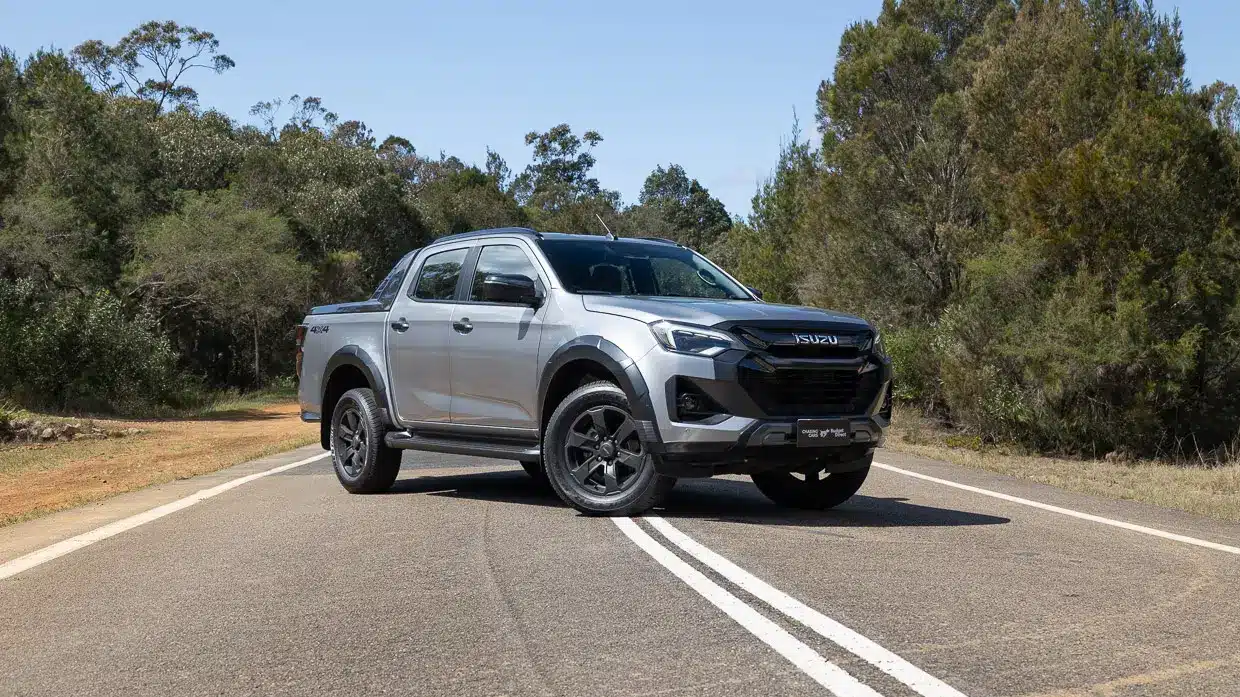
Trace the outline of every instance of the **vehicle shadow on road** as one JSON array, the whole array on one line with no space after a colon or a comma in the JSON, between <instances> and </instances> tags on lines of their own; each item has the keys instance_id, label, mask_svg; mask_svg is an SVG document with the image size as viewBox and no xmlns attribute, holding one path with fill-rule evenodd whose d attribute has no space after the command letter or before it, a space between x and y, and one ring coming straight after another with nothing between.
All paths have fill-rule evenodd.
<instances>
[{"instance_id":1,"label":"vehicle shadow on road","mask_svg":"<svg viewBox=\"0 0 1240 697\"><path fill-rule=\"evenodd\" d=\"M840 507L824 511L809 511L784 508L770 503L751 482L726 479L704 479L679 482L666 501L660 514L669 519L680 518L711 519L725 522L773 525L839 527L946 527L1005 524L1011 522L1008 518L960 510L913 504L902 498L882 498L856 494Z\"/></svg>"},{"instance_id":2,"label":"vehicle shadow on road","mask_svg":"<svg viewBox=\"0 0 1240 697\"><path fill-rule=\"evenodd\" d=\"M657 513L667 518L695 518L747 524L836 527L944 527L1006 524L1009 518L958 510L913 504L899 498L879 498L858 494L840 507L827 511L805 511L782 508L768 501L751 482L723 479L681 480ZM418 494L529 505L560 507L565 506L550 489L540 485L518 468L511 471L492 471L406 478L398 480L390 490L389 494Z\"/></svg>"}]
</instances>

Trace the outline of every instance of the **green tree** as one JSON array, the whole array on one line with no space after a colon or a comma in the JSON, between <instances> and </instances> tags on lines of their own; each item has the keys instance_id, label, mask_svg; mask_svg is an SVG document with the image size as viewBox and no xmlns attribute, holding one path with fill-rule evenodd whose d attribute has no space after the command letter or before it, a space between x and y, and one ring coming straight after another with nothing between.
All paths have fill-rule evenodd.
<instances>
[{"instance_id":1,"label":"green tree","mask_svg":"<svg viewBox=\"0 0 1240 697\"><path fill-rule=\"evenodd\" d=\"M618 223L617 209L620 203L619 192L603 189L597 178L590 176L596 161L591 151L603 138L596 131L587 131L580 137L572 133L569 124L559 124L545 133L531 132L525 136L525 143L533 147L533 162L513 180L512 189L517 201L524 207L530 217L540 228L574 232L593 230L601 232L594 216L602 217L610 225Z\"/></svg>"},{"instance_id":2,"label":"green tree","mask_svg":"<svg viewBox=\"0 0 1240 697\"><path fill-rule=\"evenodd\" d=\"M936 320L961 283L964 263L986 240L985 214L973 187L976 170L964 112L964 95L972 80L972 65L986 52L985 27L999 25L1011 6L998 0L937 1L933 0L886 1L877 20L854 23L844 32L833 79L822 83L818 93L818 124L823 136L823 176L807 203L806 236L816 269L805 278L806 293L817 302L856 311L890 326L926 325Z\"/></svg>"},{"instance_id":3,"label":"green tree","mask_svg":"<svg viewBox=\"0 0 1240 697\"><path fill-rule=\"evenodd\" d=\"M727 249L718 257L728 260L730 270L746 283L761 290L768 301L787 303L802 303L799 285L805 273L805 266L799 254L802 244L800 238L809 195L819 176L820 167L818 156L807 143L800 141L799 131L794 124L792 139L782 146L776 169L761 186L753 199L753 212L746 224L734 226L727 234Z\"/></svg>"},{"instance_id":4,"label":"green tree","mask_svg":"<svg viewBox=\"0 0 1240 697\"><path fill-rule=\"evenodd\" d=\"M151 100L159 111L166 105L195 105L198 99L197 91L180 81L189 70L206 69L220 74L236 66L234 60L219 52L219 42L212 33L168 21L149 21L134 29L113 46L98 40L91 40L78 45L72 52L74 60L97 86L114 94L127 93L140 99ZM146 73L154 73L149 77L142 77Z\"/></svg>"},{"instance_id":5,"label":"green tree","mask_svg":"<svg viewBox=\"0 0 1240 697\"><path fill-rule=\"evenodd\" d=\"M978 190L994 224L1001 224L1004 243L968 262L968 288L942 318L944 387L952 412L990 435L1015 438L1044 449L1102 451L1120 447L1173 454L1216 446L1233 438L1240 423L1240 351L1237 294L1240 284L1237 193L1240 189L1233 135L1218 124L1215 103L1188 89L1178 19L1157 15L1149 4L1024 2L1005 38L976 69L966 108L970 136L978 149Z\"/></svg>"},{"instance_id":6,"label":"green tree","mask_svg":"<svg viewBox=\"0 0 1240 697\"><path fill-rule=\"evenodd\" d=\"M178 211L150 220L138 235L136 255L126 274L135 291L163 315L191 310L201 312L239 337L248 335L252 338L254 384L262 383L260 337L266 328L304 305L313 270L298 260L294 237L285 220L252 206L234 191L222 191L203 194L186 193Z\"/></svg>"},{"instance_id":7,"label":"green tree","mask_svg":"<svg viewBox=\"0 0 1240 697\"><path fill-rule=\"evenodd\" d=\"M680 165L670 164L666 170L660 165L648 176L639 195L639 204L628 208L624 214L626 230L645 235L667 237L695 249L707 251L732 227L732 221L723 204L695 179L690 179Z\"/></svg>"}]
</instances>

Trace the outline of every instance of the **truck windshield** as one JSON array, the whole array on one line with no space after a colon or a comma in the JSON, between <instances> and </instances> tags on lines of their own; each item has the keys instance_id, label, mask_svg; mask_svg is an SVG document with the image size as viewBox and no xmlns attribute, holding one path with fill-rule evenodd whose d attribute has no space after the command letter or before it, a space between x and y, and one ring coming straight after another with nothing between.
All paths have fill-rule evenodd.
<instances>
[{"instance_id":1,"label":"truck windshield","mask_svg":"<svg viewBox=\"0 0 1240 697\"><path fill-rule=\"evenodd\" d=\"M705 258L686 248L665 243L626 239L616 240L594 239L541 239L538 243L565 289L571 292L593 294L752 300L750 295Z\"/></svg>"}]
</instances>

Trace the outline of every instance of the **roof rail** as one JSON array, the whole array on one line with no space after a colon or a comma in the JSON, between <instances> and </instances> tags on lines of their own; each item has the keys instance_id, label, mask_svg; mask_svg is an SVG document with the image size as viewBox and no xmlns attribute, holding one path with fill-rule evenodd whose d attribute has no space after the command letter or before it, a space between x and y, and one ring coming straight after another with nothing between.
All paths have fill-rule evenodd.
<instances>
[{"instance_id":1,"label":"roof rail","mask_svg":"<svg viewBox=\"0 0 1240 697\"><path fill-rule=\"evenodd\" d=\"M432 244L448 241L453 241L475 237L498 234L509 234L513 233L530 235L536 237L540 236L538 232L530 228L520 227L504 227L500 228L485 229L447 235L438 238L433 240Z\"/></svg>"},{"instance_id":2,"label":"roof rail","mask_svg":"<svg viewBox=\"0 0 1240 697\"><path fill-rule=\"evenodd\" d=\"M679 246L683 246L677 241L665 238L655 237L634 237L628 239L635 239L647 241L651 241L665 243L674 245Z\"/></svg>"}]
</instances>

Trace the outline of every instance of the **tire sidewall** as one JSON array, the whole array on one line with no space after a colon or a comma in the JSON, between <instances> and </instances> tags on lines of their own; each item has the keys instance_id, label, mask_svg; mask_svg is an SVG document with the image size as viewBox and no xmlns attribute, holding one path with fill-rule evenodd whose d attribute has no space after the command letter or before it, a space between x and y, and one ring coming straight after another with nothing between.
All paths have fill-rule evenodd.
<instances>
[{"instance_id":1,"label":"tire sidewall","mask_svg":"<svg viewBox=\"0 0 1240 697\"><path fill-rule=\"evenodd\" d=\"M626 394L613 383L600 382L584 386L570 394L555 410L548 422L542 448L545 473L556 493L567 503L589 514L632 514L639 509L649 508L644 502L652 497L652 487L659 487L667 478L658 475L647 452L645 464L636 481L619 494L608 496L597 495L581 490L573 479L563 453L563 446L568 430L577 418L588 409L599 406L614 406L633 416Z\"/></svg>"}]
</instances>

